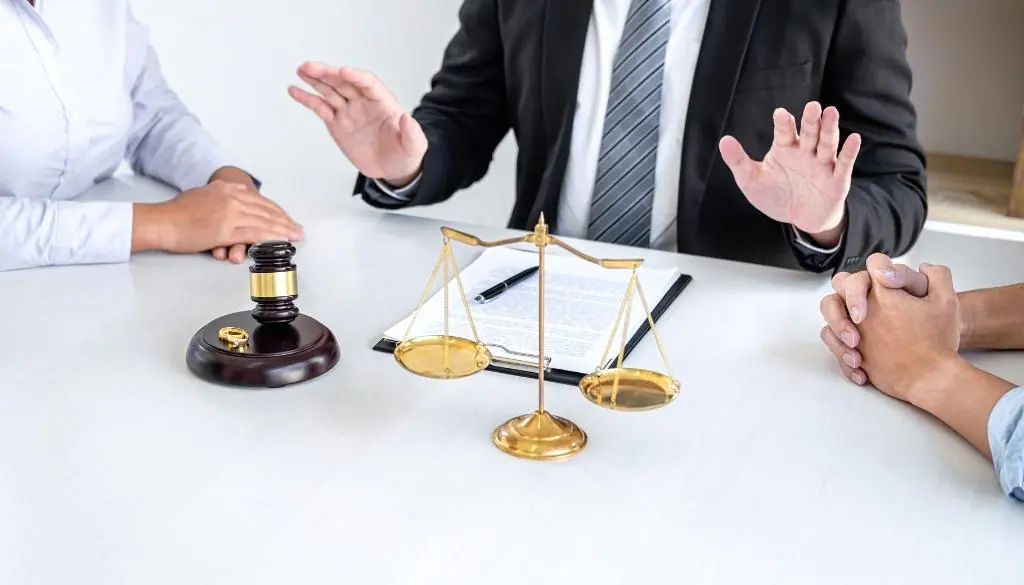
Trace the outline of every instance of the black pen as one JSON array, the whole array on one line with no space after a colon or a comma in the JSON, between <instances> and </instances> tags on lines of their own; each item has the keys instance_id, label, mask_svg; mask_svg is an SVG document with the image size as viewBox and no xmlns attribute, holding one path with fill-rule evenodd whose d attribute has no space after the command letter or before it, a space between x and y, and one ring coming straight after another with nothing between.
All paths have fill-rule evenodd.
<instances>
[{"instance_id":1,"label":"black pen","mask_svg":"<svg viewBox=\"0 0 1024 585\"><path fill-rule=\"evenodd\" d=\"M534 266L523 271L487 289L476 296L474 300L478 303L486 303L491 301L498 297L512 286L524 280L539 270L539 266Z\"/></svg>"}]
</instances>

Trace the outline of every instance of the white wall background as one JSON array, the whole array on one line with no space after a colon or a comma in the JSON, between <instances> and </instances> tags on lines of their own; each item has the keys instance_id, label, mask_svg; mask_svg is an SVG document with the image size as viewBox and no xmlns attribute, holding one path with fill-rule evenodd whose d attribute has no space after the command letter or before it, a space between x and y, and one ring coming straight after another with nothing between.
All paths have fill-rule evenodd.
<instances>
[{"instance_id":1,"label":"white wall background","mask_svg":"<svg viewBox=\"0 0 1024 585\"><path fill-rule=\"evenodd\" d=\"M429 79L441 62L442 50L457 27L457 12L462 0L316 0L289 3L282 0L131 0L136 18L147 25L169 83L216 137L264 181L267 193L287 207L288 199L305 193L328 194L349 205L360 204L351 194L356 172L332 142L319 119L289 98L286 89L289 83L303 85L294 72L304 60L315 60L375 70L410 110L429 87ZM414 211L418 214L503 225L510 211L514 185L514 143L506 140L492 173L471 193L464 193L452 203Z\"/></svg>"},{"instance_id":2,"label":"white wall background","mask_svg":"<svg viewBox=\"0 0 1024 585\"><path fill-rule=\"evenodd\" d=\"M273 0L174 0L132 0L137 17L148 25L169 81L214 134L265 181L269 193L283 202L306 191L334 196L348 204L357 204L349 195L355 174L315 117L292 102L285 91L288 84L296 81L295 68L307 58L373 69L410 109L416 103L440 62L442 49L456 28L459 0L314 0L296 3ZM904 0L905 21L910 35L910 58L915 69L914 99L920 112L920 135L928 150L1012 160L1016 152L1024 97L1024 0ZM480 223L503 224L508 216L514 187L514 144L508 139L499 150L488 178L450 203L414 211L419 214Z\"/></svg>"},{"instance_id":3,"label":"white wall background","mask_svg":"<svg viewBox=\"0 0 1024 585\"><path fill-rule=\"evenodd\" d=\"M915 73L915 85L912 95L920 116L919 136L929 151L1015 161L1019 147L1024 101L1024 0L903 0L904 20L910 40L908 55Z\"/></svg>"}]
</instances>

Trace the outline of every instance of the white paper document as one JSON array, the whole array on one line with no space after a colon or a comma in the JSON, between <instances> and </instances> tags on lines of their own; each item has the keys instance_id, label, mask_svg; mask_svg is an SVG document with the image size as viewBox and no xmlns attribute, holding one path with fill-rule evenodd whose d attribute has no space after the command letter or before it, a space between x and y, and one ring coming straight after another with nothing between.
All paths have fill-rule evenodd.
<instances>
[{"instance_id":1,"label":"white paper document","mask_svg":"<svg viewBox=\"0 0 1024 585\"><path fill-rule=\"evenodd\" d=\"M549 367L587 374L597 369L611 335L631 277L631 271L606 269L552 249L545 256L545 356L550 358ZM460 273L469 305L480 339L492 353L496 362L515 360L536 364L538 351L538 273L515 285L489 303L481 304L472 300L480 292L538 263L538 253L508 248L493 248L487 250ZM640 267L638 276L649 307L652 311L680 275L678 269L655 269ZM440 335L444 332L444 304L442 287L425 303L409 336ZM466 310L453 275L449 277L449 335L474 339L466 317ZM638 295L634 292L626 338L627 342L647 319ZM385 332L385 339L396 342L403 339L411 319L411 315ZM621 341L621 327L616 333L608 358L617 356Z\"/></svg>"}]
</instances>

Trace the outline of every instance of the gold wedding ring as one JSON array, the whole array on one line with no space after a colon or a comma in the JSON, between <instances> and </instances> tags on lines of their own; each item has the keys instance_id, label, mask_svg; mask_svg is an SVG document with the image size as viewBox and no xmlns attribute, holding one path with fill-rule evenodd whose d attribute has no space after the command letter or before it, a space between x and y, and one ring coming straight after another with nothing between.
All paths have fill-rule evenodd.
<instances>
[{"instance_id":1,"label":"gold wedding ring","mask_svg":"<svg viewBox=\"0 0 1024 585\"><path fill-rule=\"evenodd\" d=\"M234 350L241 348L247 345L249 340L249 334L244 330L237 327L226 327L219 330L218 337L221 342L229 349Z\"/></svg>"}]
</instances>

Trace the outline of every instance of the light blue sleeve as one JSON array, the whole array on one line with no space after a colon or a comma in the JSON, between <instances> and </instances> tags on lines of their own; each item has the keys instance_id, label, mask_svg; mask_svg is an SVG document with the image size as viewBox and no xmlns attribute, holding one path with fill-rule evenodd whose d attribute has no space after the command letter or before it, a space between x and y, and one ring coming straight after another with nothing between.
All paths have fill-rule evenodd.
<instances>
[{"instance_id":1,"label":"light blue sleeve","mask_svg":"<svg viewBox=\"0 0 1024 585\"><path fill-rule=\"evenodd\" d=\"M93 264L123 262L127 261L131 251L133 208L131 203L90 201L86 202L34 200L0 196L0 272L48 265Z\"/></svg>"},{"instance_id":2,"label":"light blue sleeve","mask_svg":"<svg viewBox=\"0 0 1024 585\"><path fill-rule=\"evenodd\" d=\"M136 172L163 181L183 191L206 185L216 170L226 166L240 166L232 162L222 148L204 129L197 118L185 106L164 79L158 59L150 44L147 29L132 17L129 7L127 17L127 75L131 81L131 96L133 108L133 122L126 150L126 157Z\"/></svg>"},{"instance_id":3,"label":"light blue sleeve","mask_svg":"<svg viewBox=\"0 0 1024 585\"><path fill-rule=\"evenodd\" d=\"M988 430L990 447L994 463L1002 489L1010 497L1024 502L1024 387L1018 387L1007 394L998 402L990 417Z\"/></svg>"}]
</instances>

